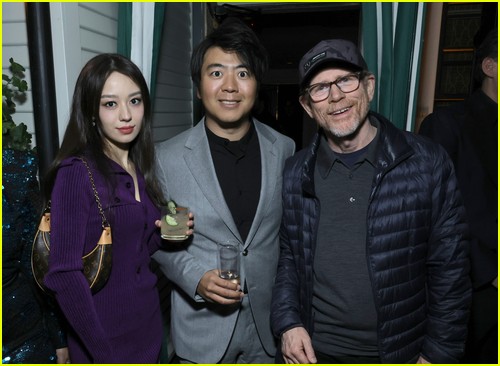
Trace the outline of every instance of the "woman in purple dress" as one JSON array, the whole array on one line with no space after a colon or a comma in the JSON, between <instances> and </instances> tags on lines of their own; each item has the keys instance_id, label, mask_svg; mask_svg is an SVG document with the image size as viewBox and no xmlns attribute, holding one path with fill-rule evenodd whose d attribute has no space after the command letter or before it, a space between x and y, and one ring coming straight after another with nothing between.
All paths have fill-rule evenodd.
<instances>
[{"instance_id":1,"label":"woman in purple dress","mask_svg":"<svg viewBox=\"0 0 500 366\"><path fill-rule=\"evenodd\" d=\"M76 84L69 123L59 152L45 180L45 200L51 199L51 249L48 272L45 278L45 285L52 290L69 324L68 343L71 363L158 363L162 338L162 326L159 297L156 286L157 278L150 269L150 255L159 248L161 241L156 221L160 216L159 206L163 203L163 197L154 176L154 147L151 135L151 106L147 85L138 67L125 57L114 54L101 54L90 60L82 70ZM84 156L89 165L105 215L112 229L113 247L112 269L108 282L98 293L92 294L82 270L82 256L94 248L102 231L101 219L87 169L78 157Z\"/></svg>"}]
</instances>

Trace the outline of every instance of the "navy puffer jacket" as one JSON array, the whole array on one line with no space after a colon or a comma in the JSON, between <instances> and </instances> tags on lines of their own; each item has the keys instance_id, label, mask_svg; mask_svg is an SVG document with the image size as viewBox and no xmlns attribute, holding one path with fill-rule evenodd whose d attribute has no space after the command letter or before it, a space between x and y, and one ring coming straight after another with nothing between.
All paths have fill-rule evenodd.
<instances>
[{"instance_id":1,"label":"navy puffer jacket","mask_svg":"<svg viewBox=\"0 0 500 366\"><path fill-rule=\"evenodd\" d=\"M458 363L464 351L471 294L469 274L469 246L465 213L451 162L443 149L425 138L399 130L382 116L371 112L370 119L375 118L379 123L380 135L375 172L367 215L367 261L378 318L378 342L380 358L385 363L414 363L420 355L433 363ZM315 197L313 177L320 132L311 147L301 151L287 161L283 177L283 220L280 232L281 250L277 276L273 294L271 320L274 334L279 338L284 331L302 325L312 336L313 330L312 297L313 285L312 267L321 202Z\"/></svg>"}]
</instances>

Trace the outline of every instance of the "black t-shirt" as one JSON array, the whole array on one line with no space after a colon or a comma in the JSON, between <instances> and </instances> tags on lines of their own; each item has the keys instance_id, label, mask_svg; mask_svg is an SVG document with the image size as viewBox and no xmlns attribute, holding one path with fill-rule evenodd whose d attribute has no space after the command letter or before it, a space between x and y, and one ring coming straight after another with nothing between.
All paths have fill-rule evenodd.
<instances>
[{"instance_id":1,"label":"black t-shirt","mask_svg":"<svg viewBox=\"0 0 500 366\"><path fill-rule=\"evenodd\" d=\"M238 141L232 141L218 136L206 128L211 154L218 180L226 202L230 210L241 237L244 242L251 227L257 208L260 195L261 183L261 163L260 150L258 138L253 122L250 128L246 135Z\"/></svg>"}]
</instances>

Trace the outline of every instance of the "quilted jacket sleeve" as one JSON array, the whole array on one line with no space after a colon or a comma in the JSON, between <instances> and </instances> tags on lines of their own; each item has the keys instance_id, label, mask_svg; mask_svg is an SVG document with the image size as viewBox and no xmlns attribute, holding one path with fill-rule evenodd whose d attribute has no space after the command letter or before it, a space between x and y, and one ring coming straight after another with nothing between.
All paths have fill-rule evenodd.
<instances>
[{"instance_id":1,"label":"quilted jacket sleeve","mask_svg":"<svg viewBox=\"0 0 500 366\"><path fill-rule=\"evenodd\" d=\"M271 324L274 335L279 338L284 332L295 327L304 326L307 330L307 320L303 318L307 312L301 302L304 277L304 268L296 268L304 263L304 246L302 222L303 217L302 210L304 203L302 193L301 181L298 176L302 163L300 153L287 161L283 175L283 215L280 230L280 257L272 296L271 311Z\"/></svg>"},{"instance_id":2,"label":"quilted jacket sleeve","mask_svg":"<svg viewBox=\"0 0 500 366\"><path fill-rule=\"evenodd\" d=\"M289 245L288 236L282 225L280 232L280 256L275 284L273 290L271 309L271 323L274 335L279 338L283 332L292 328L303 325L300 318L300 305L298 284L299 282L298 275L291 249Z\"/></svg>"}]
</instances>

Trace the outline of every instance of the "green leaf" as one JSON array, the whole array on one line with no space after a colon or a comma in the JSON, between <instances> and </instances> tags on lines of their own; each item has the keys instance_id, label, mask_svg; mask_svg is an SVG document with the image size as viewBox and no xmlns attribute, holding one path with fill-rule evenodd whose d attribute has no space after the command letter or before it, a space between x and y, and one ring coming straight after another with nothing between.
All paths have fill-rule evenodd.
<instances>
[{"instance_id":1,"label":"green leaf","mask_svg":"<svg viewBox=\"0 0 500 366\"><path fill-rule=\"evenodd\" d=\"M15 127L15 123L14 125L13 121L4 121L3 120L2 125L3 134L7 133L11 128Z\"/></svg>"},{"instance_id":2,"label":"green leaf","mask_svg":"<svg viewBox=\"0 0 500 366\"><path fill-rule=\"evenodd\" d=\"M28 89L28 85L26 81L24 80L22 80L19 88L20 92L24 92L23 93L27 91Z\"/></svg>"},{"instance_id":3,"label":"green leaf","mask_svg":"<svg viewBox=\"0 0 500 366\"><path fill-rule=\"evenodd\" d=\"M18 89L18 93L23 93L26 91L27 91L28 86L26 81L15 77L12 80L12 85L14 86Z\"/></svg>"},{"instance_id":4,"label":"green leaf","mask_svg":"<svg viewBox=\"0 0 500 366\"><path fill-rule=\"evenodd\" d=\"M31 146L32 136L27 130L27 126L23 123L16 124L11 116L16 113L16 105L14 99L20 103L26 102L26 92L29 86L25 80L25 68L10 58L10 68L12 76L2 74L2 135L2 143L4 148L10 148L23 151L30 149Z\"/></svg>"},{"instance_id":5,"label":"green leaf","mask_svg":"<svg viewBox=\"0 0 500 366\"><path fill-rule=\"evenodd\" d=\"M10 68L13 74L16 75L22 74L25 72L25 68L21 65L14 61L13 58L10 58L9 60L11 64Z\"/></svg>"},{"instance_id":6,"label":"green leaf","mask_svg":"<svg viewBox=\"0 0 500 366\"><path fill-rule=\"evenodd\" d=\"M11 148L18 150L26 150L30 148L32 138L30 133L27 132L27 127L24 123L20 123L19 125L12 127L12 124L5 135L4 131L3 138L3 146Z\"/></svg>"}]
</instances>

